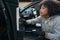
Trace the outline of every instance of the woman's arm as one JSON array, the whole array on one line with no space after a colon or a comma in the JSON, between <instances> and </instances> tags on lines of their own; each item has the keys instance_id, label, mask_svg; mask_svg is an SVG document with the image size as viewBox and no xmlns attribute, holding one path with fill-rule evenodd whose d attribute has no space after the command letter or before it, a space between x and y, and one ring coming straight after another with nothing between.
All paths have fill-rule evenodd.
<instances>
[{"instance_id":1,"label":"woman's arm","mask_svg":"<svg viewBox=\"0 0 60 40\"><path fill-rule=\"evenodd\" d=\"M38 22L41 22L42 18L40 15L39 17L38 17L34 19L27 20L25 21L29 24L34 24Z\"/></svg>"},{"instance_id":2,"label":"woman's arm","mask_svg":"<svg viewBox=\"0 0 60 40\"><path fill-rule=\"evenodd\" d=\"M53 29L54 29L54 33L51 33L45 32L45 37L51 40L60 40L59 37L60 39L60 20L58 21L57 19L57 21ZM53 30L52 29L52 31L53 31Z\"/></svg>"}]
</instances>

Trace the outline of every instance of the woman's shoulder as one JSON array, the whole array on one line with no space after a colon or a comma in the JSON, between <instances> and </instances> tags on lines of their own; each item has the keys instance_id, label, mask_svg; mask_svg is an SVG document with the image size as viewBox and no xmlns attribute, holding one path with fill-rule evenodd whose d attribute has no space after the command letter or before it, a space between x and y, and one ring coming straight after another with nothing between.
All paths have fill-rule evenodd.
<instances>
[{"instance_id":1,"label":"woman's shoulder","mask_svg":"<svg viewBox=\"0 0 60 40\"><path fill-rule=\"evenodd\" d=\"M54 18L57 20L59 19L60 21L60 15L59 15Z\"/></svg>"},{"instance_id":2,"label":"woman's shoulder","mask_svg":"<svg viewBox=\"0 0 60 40\"><path fill-rule=\"evenodd\" d=\"M59 15L54 18L54 19L56 22L60 22L60 15Z\"/></svg>"}]
</instances>

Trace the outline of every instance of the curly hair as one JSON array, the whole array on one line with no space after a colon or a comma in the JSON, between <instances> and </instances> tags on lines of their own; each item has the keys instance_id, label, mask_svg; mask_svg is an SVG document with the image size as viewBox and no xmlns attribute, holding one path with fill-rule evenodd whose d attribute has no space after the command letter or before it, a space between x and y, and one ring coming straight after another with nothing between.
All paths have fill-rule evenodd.
<instances>
[{"instance_id":1,"label":"curly hair","mask_svg":"<svg viewBox=\"0 0 60 40\"><path fill-rule=\"evenodd\" d=\"M60 15L60 2L58 1L47 0L43 1L42 1L39 3L40 9L42 5L43 5L48 8L48 12L49 16Z\"/></svg>"}]
</instances>

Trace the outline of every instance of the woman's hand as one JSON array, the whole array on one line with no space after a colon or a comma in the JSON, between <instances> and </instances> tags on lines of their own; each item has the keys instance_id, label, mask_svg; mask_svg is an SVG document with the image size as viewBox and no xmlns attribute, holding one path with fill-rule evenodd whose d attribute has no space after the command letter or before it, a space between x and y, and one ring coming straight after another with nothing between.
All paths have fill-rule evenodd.
<instances>
[{"instance_id":1,"label":"woman's hand","mask_svg":"<svg viewBox=\"0 0 60 40\"><path fill-rule=\"evenodd\" d=\"M45 38L47 38L48 34L48 32L45 32Z\"/></svg>"}]
</instances>

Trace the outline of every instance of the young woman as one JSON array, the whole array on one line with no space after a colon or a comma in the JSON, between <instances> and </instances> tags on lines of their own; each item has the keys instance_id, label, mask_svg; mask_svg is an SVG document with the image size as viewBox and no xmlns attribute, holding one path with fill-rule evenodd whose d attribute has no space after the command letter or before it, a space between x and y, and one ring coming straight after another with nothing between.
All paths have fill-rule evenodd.
<instances>
[{"instance_id":1,"label":"young woman","mask_svg":"<svg viewBox=\"0 0 60 40\"><path fill-rule=\"evenodd\" d=\"M60 40L60 3L58 1L54 1L50 0L52 1L48 0L50 1L47 0L46 1L42 1L40 4L40 16L34 19L28 20L25 21L29 24L33 23L32 24L38 23L38 22L42 24L42 29L45 33L45 38L52 40Z\"/></svg>"}]
</instances>

